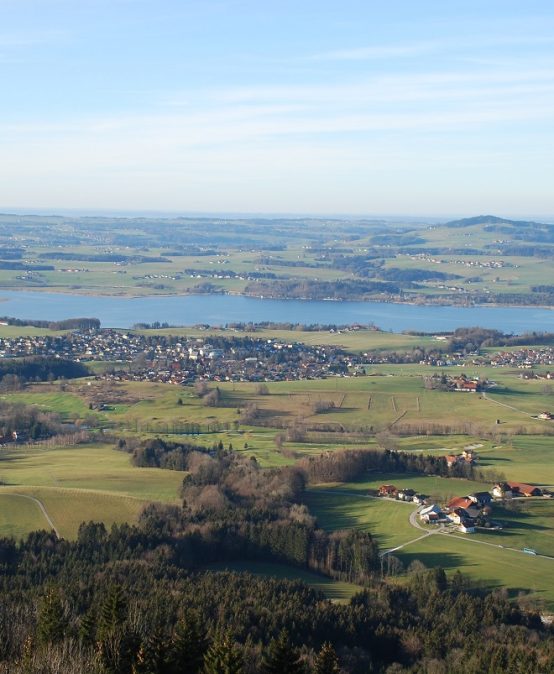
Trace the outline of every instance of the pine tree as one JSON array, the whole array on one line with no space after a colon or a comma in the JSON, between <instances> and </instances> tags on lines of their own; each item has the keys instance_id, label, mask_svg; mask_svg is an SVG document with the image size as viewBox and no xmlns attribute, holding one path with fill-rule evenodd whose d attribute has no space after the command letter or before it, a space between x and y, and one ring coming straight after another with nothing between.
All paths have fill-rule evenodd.
<instances>
[{"instance_id":1,"label":"pine tree","mask_svg":"<svg viewBox=\"0 0 554 674\"><path fill-rule=\"evenodd\" d=\"M101 606L100 611L98 630L99 632L99 639L101 640L106 636L113 634L118 626L122 625L126 618L127 606L121 587L117 585L113 585L109 590Z\"/></svg>"},{"instance_id":2,"label":"pine tree","mask_svg":"<svg viewBox=\"0 0 554 674\"><path fill-rule=\"evenodd\" d=\"M61 599L57 591L52 589L47 591L40 604L37 629L37 635L39 642L43 644L50 643L54 643L62 640L64 636L67 624Z\"/></svg>"},{"instance_id":3,"label":"pine tree","mask_svg":"<svg viewBox=\"0 0 554 674\"><path fill-rule=\"evenodd\" d=\"M170 672L173 674L195 674L200 671L206 649L206 640L200 628L197 620L192 615L188 614L176 626L172 639L169 651L169 656Z\"/></svg>"},{"instance_id":4,"label":"pine tree","mask_svg":"<svg viewBox=\"0 0 554 674\"><path fill-rule=\"evenodd\" d=\"M277 638L271 640L267 651L263 658L262 671L266 674L300 674L305 671L303 665L300 660L298 652L291 644L286 630L282 630Z\"/></svg>"},{"instance_id":5,"label":"pine tree","mask_svg":"<svg viewBox=\"0 0 554 674\"><path fill-rule=\"evenodd\" d=\"M338 658L332 645L328 642L324 643L315 660L314 667L314 674L340 674L340 667Z\"/></svg>"},{"instance_id":6,"label":"pine tree","mask_svg":"<svg viewBox=\"0 0 554 674\"><path fill-rule=\"evenodd\" d=\"M94 614L89 610L81 619L78 632L80 642L85 645L90 645L94 643L96 631L96 622Z\"/></svg>"},{"instance_id":7,"label":"pine tree","mask_svg":"<svg viewBox=\"0 0 554 674\"><path fill-rule=\"evenodd\" d=\"M100 607L97 634L97 655L105 671L111 674L120 674L127 673L131 667L138 645L135 641L134 635L129 632L127 621L127 603L120 586L112 585Z\"/></svg>"},{"instance_id":8,"label":"pine tree","mask_svg":"<svg viewBox=\"0 0 554 674\"><path fill-rule=\"evenodd\" d=\"M162 632L159 628L151 631L143 641L137 654L132 670L132 674L165 674L168 670L166 664L167 646Z\"/></svg>"},{"instance_id":9,"label":"pine tree","mask_svg":"<svg viewBox=\"0 0 554 674\"><path fill-rule=\"evenodd\" d=\"M243 661L242 652L233 641L229 633L220 633L215 636L214 640L208 649L204 658L204 674L242 674L243 670Z\"/></svg>"}]
</instances>

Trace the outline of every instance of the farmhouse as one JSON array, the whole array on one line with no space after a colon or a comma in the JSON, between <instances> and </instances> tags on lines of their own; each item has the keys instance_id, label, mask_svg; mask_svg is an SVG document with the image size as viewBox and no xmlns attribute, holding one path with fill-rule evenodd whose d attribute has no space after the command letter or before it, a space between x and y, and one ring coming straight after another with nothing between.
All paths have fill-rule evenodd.
<instances>
[{"instance_id":1,"label":"farmhouse","mask_svg":"<svg viewBox=\"0 0 554 674\"><path fill-rule=\"evenodd\" d=\"M420 512L419 516L421 520L427 523L436 523L444 516L439 506L435 504L424 507Z\"/></svg>"},{"instance_id":2,"label":"farmhouse","mask_svg":"<svg viewBox=\"0 0 554 674\"><path fill-rule=\"evenodd\" d=\"M467 496L465 497L457 497L450 500L447 505L447 508L450 513L455 512L458 510L463 510L465 514L466 518L475 518L481 513L481 506L476 503L472 498Z\"/></svg>"},{"instance_id":3,"label":"farmhouse","mask_svg":"<svg viewBox=\"0 0 554 674\"><path fill-rule=\"evenodd\" d=\"M465 533L475 533L475 527L472 520L464 519L460 522L459 530L460 532Z\"/></svg>"},{"instance_id":4,"label":"farmhouse","mask_svg":"<svg viewBox=\"0 0 554 674\"><path fill-rule=\"evenodd\" d=\"M481 381L473 379L469 379L463 374L459 377L453 378L452 381L455 391L468 392L472 392L474 393L481 390Z\"/></svg>"},{"instance_id":5,"label":"farmhouse","mask_svg":"<svg viewBox=\"0 0 554 674\"><path fill-rule=\"evenodd\" d=\"M543 491L539 488L528 484L515 482L509 482L507 483L511 490L514 496L522 496L526 497L537 496L541 496Z\"/></svg>"},{"instance_id":6,"label":"farmhouse","mask_svg":"<svg viewBox=\"0 0 554 674\"><path fill-rule=\"evenodd\" d=\"M512 499L513 495L512 491L508 483L504 482L499 482L493 486L492 490L492 494L494 498L499 498Z\"/></svg>"},{"instance_id":7,"label":"farmhouse","mask_svg":"<svg viewBox=\"0 0 554 674\"><path fill-rule=\"evenodd\" d=\"M393 498L397 496L398 490L394 485L390 485L386 484L388 485L381 485L378 492L379 496L391 497Z\"/></svg>"},{"instance_id":8,"label":"farmhouse","mask_svg":"<svg viewBox=\"0 0 554 674\"><path fill-rule=\"evenodd\" d=\"M452 467L458 463L459 457L456 455L446 455L446 460L448 468Z\"/></svg>"},{"instance_id":9,"label":"farmhouse","mask_svg":"<svg viewBox=\"0 0 554 674\"><path fill-rule=\"evenodd\" d=\"M447 503L447 508L451 510L458 508L462 508L467 509L473 507L476 503L469 497L456 497L452 499Z\"/></svg>"},{"instance_id":10,"label":"farmhouse","mask_svg":"<svg viewBox=\"0 0 554 674\"><path fill-rule=\"evenodd\" d=\"M492 495L488 492L476 492L466 497L470 499L478 506L483 507L490 505L492 501Z\"/></svg>"},{"instance_id":11,"label":"farmhouse","mask_svg":"<svg viewBox=\"0 0 554 674\"><path fill-rule=\"evenodd\" d=\"M467 511L463 508L456 508L448 514L448 519L452 522L456 524L460 524L464 521L470 520L471 519Z\"/></svg>"}]
</instances>

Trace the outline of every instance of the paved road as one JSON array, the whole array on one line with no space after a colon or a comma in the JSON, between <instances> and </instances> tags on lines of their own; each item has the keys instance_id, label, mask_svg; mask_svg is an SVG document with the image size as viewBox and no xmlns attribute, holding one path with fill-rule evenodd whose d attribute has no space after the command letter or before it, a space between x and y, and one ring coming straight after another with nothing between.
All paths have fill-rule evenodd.
<instances>
[{"instance_id":1,"label":"paved road","mask_svg":"<svg viewBox=\"0 0 554 674\"><path fill-rule=\"evenodd\" d=\"M430 530L420 524L417 517L419 509L419 506L410 513L409 520L410 524L415 528L425 533L400 545L382 552L381 555L389 554L402 549L431 535L452 535L455 539L470 543L484 545L504 550L508 550L528 555L521 549L505 546L499 544L478 540L470 535L464 536L459 536L444 528L439 528ZM391 501L397 503L401 503L413 507L414 503L401 501L386 497L381 497L344 490L318 490L313 492L332 494L338 494L369 499L376 499L382 501ZM554 557L546 555L538 554L535 556L554 561Z\"/></svg>"},{"instance_id":2,"label":"paved road","mask_svg":"<svg viewBox=\"0 0 554 674\"><path fill-rule=\"evenodd\" d=\"M17 496L23 498L33 501L39 508L41 512L51 528L56 534L57 538L61 539L62 538L59 531L54 524L51 518L45 508L44 504L40 500L35 497L28 495L19 493L11 492L3 492L7 495Z\"/></svg>"}]
</instances>

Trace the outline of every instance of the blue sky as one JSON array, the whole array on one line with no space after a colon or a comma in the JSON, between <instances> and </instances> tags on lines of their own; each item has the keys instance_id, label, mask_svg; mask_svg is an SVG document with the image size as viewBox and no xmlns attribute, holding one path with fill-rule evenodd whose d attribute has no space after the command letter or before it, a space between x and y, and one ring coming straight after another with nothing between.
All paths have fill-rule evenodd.
<instances>
[{"instance_id":1,"label":"blue sky","mask_svg":"<svg viewBox=\"0 0 554 674\"><path fill-rule=\"evenodd\" d=\"M47 212L63 209L130 211L350 214L465 215L487 212L517 216L554 217L554 4L548 1L472 0L457 2L286 0L0 0L0 208Z\"/></svg>"}]
</instances>

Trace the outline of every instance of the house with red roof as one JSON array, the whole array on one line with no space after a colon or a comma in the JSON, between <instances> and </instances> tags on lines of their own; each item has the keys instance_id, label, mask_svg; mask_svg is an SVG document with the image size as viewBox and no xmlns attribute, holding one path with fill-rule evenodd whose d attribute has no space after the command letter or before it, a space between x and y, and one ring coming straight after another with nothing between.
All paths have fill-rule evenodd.
<instances>
[{"instance_id":1,"label":"house with red roof","mask_svg":"<svg viewBox=\"0 0 554 674\"><path fill-rule=\"evenodd\" d=\"M398 490L394 485L386 484L380 486L378 492L379 496L383 496L388 497L395 498L398 492Z\"/></svg>"},{"instance_id":2,"label":"house with red roof","mask_svg":"<svg viewBox=\"0 0 554 674\"><path fill-rule=\"evenodd\" d=\"M526 497L537 496L542 496L542 490L539 488L528 484L516 482L507 482L508 485L512 492L513 496L522 496Z\"/></svg>"}]
</instances>

